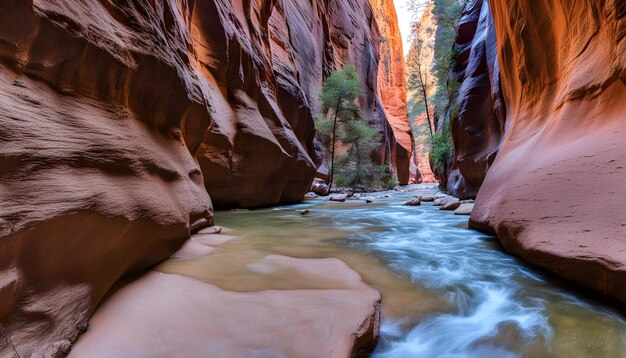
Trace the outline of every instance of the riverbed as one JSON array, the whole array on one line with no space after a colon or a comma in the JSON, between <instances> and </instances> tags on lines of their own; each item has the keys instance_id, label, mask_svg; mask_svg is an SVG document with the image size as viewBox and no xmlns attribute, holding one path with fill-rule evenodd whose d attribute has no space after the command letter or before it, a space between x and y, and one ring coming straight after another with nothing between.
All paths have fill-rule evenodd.
<instances>
[{"instance_id":1,"label":"riverbed","mask_svg":"<svg viewBox=\"0 0 626 358\"><path fill-rule=\"evenodd\" d=\"M427 203L414 207L402 205L420 193L435 192L433 185L411 186L409 191L391 191L372 194L373 204L358 199L336 204L324 198L309 199L300 204L263 209L216 212L216 223L225 227L223 234L235 237L207 256L188 260L169 260L157 270L186 275L231 291L243 292L286 289L335 288L339 286L330 280L318 280L318 276L289 270L269 272L257 263L270 253L305 258L337 257L358 272L364 281L381 292L383 304L381 338L374 357L621 357L626 351L626 322L616 309L578 294L568 286L526 265L521 261L504 252L495 238L467 228L468 217L441 211ZM302 216L299 210L309 209L309 213Z\"/></svg>"}]
</instances>

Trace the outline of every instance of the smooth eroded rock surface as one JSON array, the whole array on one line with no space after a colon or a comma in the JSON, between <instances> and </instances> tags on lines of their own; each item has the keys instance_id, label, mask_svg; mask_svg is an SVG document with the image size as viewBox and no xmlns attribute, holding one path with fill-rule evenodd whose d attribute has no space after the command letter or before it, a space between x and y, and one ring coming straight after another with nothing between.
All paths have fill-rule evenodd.
<instances>
[{"instance_id":1,"label":"smooth eroded rock surface","mask_svg":"<svg viewBox=\"0 0 626 358\"><path fill-rule=\"evenodd\" d=\"M118 291L101 307L90 321L90 329L79 340L69 357L168 357L172 356L189 357L213 356L228 357L268 356L275 357L344 357L365 355L373 349L378 338L380 307L380 294L362 282L358 274L336 259L309 260L272 255L258 263L261 272L286 270L305 277L332 278L341 288L324 289L269 290L252 292L232 292L182 275L151 272Z\"/></svg>"},{"instance_id":2,"label":"smooth eroded rock surface","mask_svg":"<svg viewBox=\"0 0 626 358\"><path fill-rule=\"evenodd\" d=\"M177 252L191 230L212 222L212 205L207 188L216 205L249 207L301 200L309 188L321 159L314 147L313 113L319 109L317 97L323 78L346 63L355 64L367 95L359 102L367 120L383 134L380 152L374 153L378 162L392 167L396 141L377 93L380 34L368 0L266 1L146 1L6 0L2 5L0 23L0 167L0 323L21 356L53 356L65 353L104 295L123 276L144 270ZM208 252L201 247L191 243L178 252L180 258ZM0 344L0 356L14 354L8 343Z\"/></svg>"},{"instance_id":3,"label":"smooth eroded rock surface","mask_svg":"<svg viewBox=\"0 0 626 358\"><path fill-rule=\"evenodd\" d=\"M202 175L189 150L202 139L202 133L190 129L207 127L209 118L199 115L201 98L196 75L186 64L186 44L178 26L162 27L166 19L146 16L145 9L131 28L116 20L139 16L130 6L123 14L95 2L38 1L6 1L0 12L0 107L0 323L11 344L4 340L0 345L0 356L14 356L12 344L21 357L52 357L64 354L110 287L122 276L143 270L172 255L189 235L190 229L204 219L212 220L211 202L204 188Z\"/></svg>"},{"instance_id":4,"label":"smooth eroded rock surface","mask_svg":"<svg viewBox=\"0 0 626 358\"><path fill-rule=\"evenodd\" d=\"M507 129L502 146L479 191L471 218L471 226L495 232L506 249L564 278L626 302L626 221L624 215L626 204L626 58L626 2L617 0L603 1L514 1L490 0L498 43L502 87L507 109Z\"/></svg>"}]
</instances>

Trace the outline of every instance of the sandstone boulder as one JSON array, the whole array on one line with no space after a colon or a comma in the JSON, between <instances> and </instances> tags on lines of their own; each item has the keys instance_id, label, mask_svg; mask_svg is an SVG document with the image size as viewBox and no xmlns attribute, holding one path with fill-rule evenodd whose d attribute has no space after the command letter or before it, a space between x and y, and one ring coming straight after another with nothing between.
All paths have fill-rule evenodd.
<instances>
[{"instance_id":1,"label":"sandstone boulder","mask_svg":"<svg viewBox=\"0 0 626 358\"><path fill-rule=\"evenodd\" d=\"M373 350L378 340L380 319L380 293L362 282L359 275L337 259L300 259L271 255L259 263L267 266L264 270L284 270L298 274L316 276L320 279L328 278L342 287L338 289L321 289L267 290L252 292L234 292L178 274L166 274L152 271L116 292L96 313L89 323L91 328L79 339L69 357L157 357L172 356L195 357L249 357L252 352L261 352L268 356L299 357L339 357L364 356Z\"/></svg>"},{"instance_id":2,"label":"sandstone boulder","mask_svg":"<svg viewBox=\"0 0 626 358\"><path fill-rule=\"evenodd\" d=\"M311 190L313 193L319 195L324 196L328 195L328 185L322 182L314 182L312 185Z\"/></svg>"},{"instance_id":3,"label":"sandstone boulder","mask_svg":"<svg viewBox=\"0 0 626 358\"><path fill-rule=\"evenodd\" d=\"M421 203L420 199L414 199L409 201L404 204L406 206L420 206L421 204Z\"/></svg>"},{"instance_id":4,"label":"sandstone boulder","mask_svg":"<svg viewBox=\"0 0 626 358\"><path fill-rule=\"evenodd\" d=\"M457 198L450 196L448 196L444 198L437 199L433 202L433 206L439 206L441 211L442 210L455 210L460 207L461 203L461 201Z\"/></svg>"}]
</instances>

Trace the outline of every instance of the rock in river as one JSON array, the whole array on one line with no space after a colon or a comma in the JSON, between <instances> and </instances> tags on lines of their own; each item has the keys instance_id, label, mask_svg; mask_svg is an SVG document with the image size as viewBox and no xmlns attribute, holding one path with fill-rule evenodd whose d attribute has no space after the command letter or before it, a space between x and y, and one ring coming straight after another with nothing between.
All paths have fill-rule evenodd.
<instances>
[{"instance_id":1,"label":"rock in river","mask_svg":"<svg viewBox=\"0 0 626 358\"><path fill-rule=\"evenodd\" d=\"M345 202L347 198L347 194L334 194L328 199L331 201L341 202Z\"/></svg>"},{"instance_id":2,"label":"rock in river","mask_svg":"<svg viewBox=\"0 0 626 358\"><path fill-rule=\"evenodd\" d=\"M406 206L420 206L421 204L421 203L420 199L416 199L409 201L404 204Z\"/></svg>"}]
</instances>

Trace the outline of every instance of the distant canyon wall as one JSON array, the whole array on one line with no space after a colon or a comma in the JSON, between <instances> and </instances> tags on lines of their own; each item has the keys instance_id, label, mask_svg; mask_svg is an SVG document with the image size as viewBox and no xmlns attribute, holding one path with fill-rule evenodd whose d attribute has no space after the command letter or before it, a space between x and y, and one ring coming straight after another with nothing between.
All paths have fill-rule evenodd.
<instances>
[{"instance_id":1,"label":"distant canyon wall","mask_svg":"<svg viewBox=\"0 0 626 358\"><path fill-rule=\"evenodd\" d=\"M433 66L435 51L435 36L438 26L433 13L434 4L430 4L424 11L419 21L420 26L413 29L411 47L405 59L408 68L415 64L411 61L420 61L421 68L425 69L423 74L427 95L429 99L430 123L423 107L423 99L416 89L407 88L407 96L409 100L409 120L413 121L414 149L414 160L412 164L417 167L414 171L419 174L419 182L434 183L438 181L431 168L429 156L431 137L431 130L435 132L435 115L433 97L436 92L437 84ZM405 82L408 86L410 72Z\"/></svg>"},{"instance_id":2,"label":"distant canyon wall","mask_svg":"<svg viewBox=\"0 0 626 358\"><path fill-rule=\"evenodd\" d=\"M471 226L497 234L505 249L566 279L625 302L626 258L623 253L626 235L625 207L626 141L626 3L619 0L571 1L567 0L515 1L492 0L469 4L459 26L457 42L457 60L459 65L455 73L460 81L460 90L452 111L452 125L457 173L450 178L449 189L457 196L471 196L479 188L470 222ZM484 14L490 8L492 19Z\"/></svg>"},{"instance_id":3,"label":"distant canyon wall","mask_svg":"<svg viewBox=\"0 0 626 358\"><path fill-rule=\"evenodd\" d=\"M417 158L415 154L413 133L410 126L407 108L407 95L404 54L401 35L398 24L398 20L393 0L369 0L374 11L381 37L379 44L380 58L378 64L378 93L384 108L385 115L392 128L395 139L395 155L392 161L400 184L406 184L421 181L421 176L417 166Z\"/></svg>"},{"instance_id":4,"label":"distant canyon wall","mask_svg":"<svg viewBox=\"0 0 626 358\"><path fill-rule=\"evenodd\" d=\"M371 7L367 1L212 1L137 0L128 2L55 0L8 0L0 12L0 79L4 85L0 98L0 280L0 337L9 337L21 356L57 356L66 352L102 298L121 277L140 272L171 255L195 228L212 224L213 206L259 206L300 200L308 189L321 159L315 152L312 115L319 109L317 94L325 76L346 63L354 64L362 78L366 95L360 103L366 118L384 134L378 160L392 167L398 145L378 94L378 47L380 36ZM11 344L2 338L0 356L13 355Z\"/></svg>"},{"instance_id":5,"label":"distant canyon wall","mask_svg":"<svg viewBox=\"0 0 626 358\"><path fill-rule=\"evenodd\" d=\"M319 0L315 1L255 1L247 8L238 2L214 3L210 1L196 2L192 26L193 43L198 45L198 58L213 90L209 102L212 122L196 155L204 174L206 187L214 203L222 207L249 207L299 201L309 188L317 167L322 165L322 158L315 150L313 116L321 111L318 96L323 80L334 70L348 64L354 65L363 82L365 96L358 101L365 119L382 134L381 146L374 156L377 163L395 167L396 157L403 158L411 153L398 152L394 131L386 115L378 90L379 30L370 4L364 0L348 2L343 0ZM396 173L400 179L408 176L408 167L399 167Z\"/></svg>"}]
</instances>

